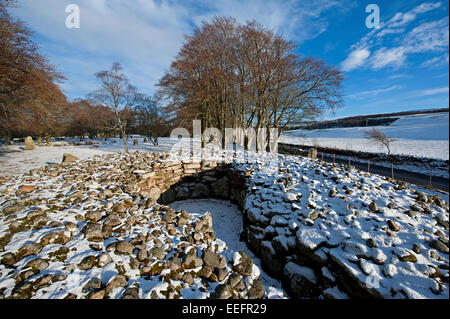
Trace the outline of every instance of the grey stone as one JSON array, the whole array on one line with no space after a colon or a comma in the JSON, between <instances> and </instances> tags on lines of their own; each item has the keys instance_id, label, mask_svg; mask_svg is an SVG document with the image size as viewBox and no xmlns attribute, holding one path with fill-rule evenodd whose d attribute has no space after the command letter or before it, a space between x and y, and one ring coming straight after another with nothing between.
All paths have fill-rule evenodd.
<instances>
[{"instance_id":1,"label":"grey stone","mask_svg":"<svg viewBox=\"0 0 450 319\"><path fill-rule=\"evenodd\" d=\"M108 293L108 294L114 289L120 287L126 287L128 284L128 282L126 278L122 275L116 275L110 280L106 287L106 293Z\"/></svg>"},{"instance_id":2,"label":"grey stone","mask_svg":"<svg viewBox=\"0 0 450 319\"><path fill-rule=\"evenodd\" d=\"M139 288L132 287L134 288L129 288L125 290L123 294L122 299L140 299L139 294Z\"/></svg>"},{"instance_id":3,"label":"grey stone","mask_svg":"<svg viewBox=\"0 0 450 319\"><path fill-rule=\"evenodd\" d=\"M101 280L97 278L92 278L83 286L82 291L84 293L86 293L92 290L101 288Z\"/></svg>"},{"instance_id":4,"label":"grey stone","mask_svg":"<svg viewBox=\"0 0 450 319\"><path fill-rule=\"evenodd\" d=\"M138 260L142 262L143 261L148 258L148 254L146 249L141 249L138 251L137 258Z\"/></svg>"},{"instance_id":5,"label":"grey stone","mask_svg":"<svg viewBox=\"0 0 450 319\"><path fill-rule=\"evenodd\" d=\"M102 213L98 211L90 211L85 214L85 220L88 221L94 222L94 223L98 221L102 218Z\"/></svg>"},{"instance_id":6,"label":"grey stone","mask_svg":"<svg viewBox=\"0 0 450 319\"><path fill-rule=\"evenodd\" d=\"M238 274L233 272L229 277L227 281L227 282L230 286L230 287L234 288L241 280L241 276Z\"/></svg>"},{"instance_id":7,"label":"grey stone","mask_svg":"<svg viewBox=\"0 0 450 319\"><path fill-rule=\"evenodd\" d=\"M258 280L257 280L253 282L253 283L247 294L247 297L250 299L260 299L264 297L265 292L264 285Z\"/></svg>"},{"instance_id":8,"label":"grey stone","mask_svg":"<svg viewBox=\"0 0 450 319\"><path fill-rule=\"evenodd\" d=\"M379 210L377 204L375 202L371 202L369 206L369 210L372 212L377 212Z\"/></svg>"},{"instance_id":9,"label":"grey stone","mask_svg":"<svg viewBox=\"0 0 450 319\"><path fill-rule=\"evenodd\" d=\"M253 266L253 262L252 258L251 258L243 252L238 253L242 256L241 257L238 264L233 266L233 270L235 271L239 274L246 277L250 276L252 272Z\"/></svg>"},{"instance_id":10,"label":"grey stone","mask_svg":"<svg viewBox=\"0 0 450 319\"><path fill-rule=\"evenodd\" d=\"M70 237L66 235L67 234L63 231L58 231L54 232L48 233L41 238L40 243L43 247L44 246L57 243L58 244L65 244L69 242L70 241Z\"/></svg>"},{"instance_id":11,"label":"grey stone","mask_svg":"<svg viewBox=\"0 0 450 319\"><path fill-rule=\"evenodd\" d=\"M187 284L192 285L194 283L194 279L191 273L189 272L185 272L182 277L182 281L186 282Z\"/></svg>"},{"instance_id":12,"label":"grey stone","mask_svg":"<svg viewBox=\"0 0 450 319\"><path fill-rule=\"evenodd\" d=\"M41 258L37 258L30 261L26 264L26 267L31 267L40 270L40 271L46 269L49 265L49 263L45 260Z\"/></svg>"},{"instance_id":13,"label":"grey stone","mask_svg":"<svg viewBox=\"0 0 450 319\"><path fill-rule=\"evenodd\" d=\"M284 272L286 276L289 280L289 288L292 292L295 297L300 298L316 298L319 293L317 290L317 280L315 275L312 269L310 268L298 265L292 262L288 262L284 268Z\"/></svg>"},{"instance_id":14,"label":"grey stone","mask_svg":"<svg viewBox=\"0 0 450 319\"><path fill-rule=\"evenodd\" d=\"M154 188L151 188L148 194L148 196L151 200L156 202L160 197L161 196L161 192L160 188L156 187L152 187Z\"/></svg>"},{"instance_id":15,"label":"grey stone","mask_svg":"<svg viewBox=\"0 0 450 319\"><path fill-rule=\"evenodd\" d=\"M172 257L167 261L166 266L172 271L177 271L181 266L181 260L177 257Z\"/></svg>"},{"instance_id":16,"label":"grey stone","mask_svg":"<svg viewBox=\"0 0 450 319\"><path fill-rule=\"evenodd\" d=\"M79 158L69 153L65 153L63 154L62 163L69 163L74 162L78 160L79 160Z\"/></svg>"},{"instance_id":17,"label":"grey stone","mask_svg":"<svg viewBox=\"0 0 450 319\"><path fill-rule=\"evenodd\" d=\"M83 227L82 231L88 241L96 242L100 242L103 241L103 234L101 225L94 223L88 223Z\"/></svg>"},{"instance_id":18,"label":"grey stone","mask_svg":"<svg viewBox=\"0 0 450 319\"><path fill-rule=\"evenodd\" d=\"M215 288L215 297L219 299L228 299L233 296L232 291L232 290L230 286L226 284L221 284Z\"/></svg>"},{"instance_id":19,"label":"grey stone","mask_svg":"<svg viewBox=\"0 0 450 319\"><path fill-rule=\"evenodd\" d=\"M18 256L21 258L23 258L30 255L37 255L42 250L42 246L40 244L36 243L31 243L24 246L19 249Z\"/></svg>"},{"instance_id":20,"label":"grey stone","mask_svg":"<svg viewBox=\"0 0 450 319\"><path fill-rule=\"evenodd\" d=\"M203 265L203 261L202 259L195 256L196 255L188 254L185 259L183 263L183 264L185 267L186 268L195 268L199 267Z\"/></svg>"},{"instance_id":21,"label":"grey stone","mask_svg":"<svg viewBox=\"0 0 450 319\"><path fill-rule=\"evenodd\" d=\"M387 223L390 230L395 231L399 231L400 229L400 228L397 223L391 220L388 220Z\"/></svg>"},{"instance_id":22,"label":"grey stone","mask_svg":"<svg viewBox=\"0 0 450 319\"><path fill-rule=\"evenodd\" d=\"M12 252L7 252L2 256L1 263L9 267L11 267L17 262L15 254L11 253Z\"/></svg>"},{"instance_id":23,"label":"grey stone","mask_svg":"<svg viewBox=\"0 0 450 319\"><path fill-rule=\"evenodd\" d=\"M106 217L103 223L103 225L110 227L114 227L119 225L121 224L121 220L120 218L116 216L111 214Z\"/></svg>"},{"instance_id":24,"label":"grey stone","mask_svg":"<svg viewBox=\"0 0 450 319\"><path fill-rule=\"evenodd\" d=\"M203 264L212 268L212 269L221 267L220 266L220 260L219 257L221 256L215 253L210 250L204 250L202 260L203 258Z\"/></svg>"},{"instance_id":25,"label":"grey stone","mask_svg":"<svg viewBox=\"0 0 450 319\"><path fill-rule=\"evenodd\" d=\"M92 256L88 256L82 259L82 261L78 264L78 268L81 270L88 270L92 268L95 264L96 260L96 256L90 255Z\"/></svg>"},{"instance_id":26,"label":"grey stone","mask_svg":"<svg viewBox=\"0 0 450 319\"><path fill-rule=\"evenodd\" d=\"M229 198L230 196L230 185L229 180L226 176L211 184L213 195L220 198Z\"/></svg>"},{"instance_id":27,"label":"grey stone","mask_svg":"<svg viewBox=\"0 0 450 319\"><path fill-rule=\"evenodd\" d=\"M160 199L161 203L164 204L169 204L175 201L176 199L176 195L173 189L169 189L161 194Z\"/></svg>"},{"instance_id":28,"label":"grey stone","mask_svg":"<svg viewBox=\"0 0 450 319\"><path fill-rule=\"evenodd\" d=\"M133 248L134 250L134 245L126 241L121 241L116 244L116 251L122 254L132 254Z\"/></svg>"},{"instance_id":29,"label":"grey stone","mask_svg":"<svg viewBox=\"0 0 450 319\"><path fill-rule=\"evenodd\" d=\"M189 199L191 194L188 187L180 187L177 192L176 195L176 200L182 200Z\"/></svg>"},{"instance_id":30,"label":"grey stone","mask_svg":"<svg viewBox=\"0 0 450 319\"><path fill-rule=\"evenodd\" d=\"M66 274L60 273L59 274L55 274L52 278L52 282L57 282L65 280L68 276Z\"/></svg>"},{"instance_id":31,"label":"grey stone","mask_svg":"<svg viewBox=\"0 0 450 319\"><path fill-rule=\"evenodd\" d=\"M205 184L201 183L196 183L191 197L194 199L202 198L206 198L210 196L210 192L208 187Z\"/></svg>"},{"instance_id":32,"label":"grey stone","mask_svg":"<svg viewBox=\"0 0 450 319\"><path fill-rule=\"evenodd\" d=\"M449 249L442 241L438 240L434 240L430 243L430 247L435 249L445 254L447 254L449 253Z\"/></svg>"},{"instance_id":33,"label":"grey stone","mask_svg":"<svg viewBox=\"0 0 450 319\"><path fill-rule=\"evenodd\" d=\"M2 211L4 215L8 215L24 210L26 207L23 205L18 203L7 206Z\"/></svg>"},{"instance_id":34,"label":"grey stone","mask_svg":"<svg viewBox=\"0 0 450 319\"><path fill-rule=\"evenodd\" d=\"M165 258L166 254L166 253L162 248L154 247L150 249L150 254L154 257L160 260L162 260Z\"/></svg>"}]
</instances>

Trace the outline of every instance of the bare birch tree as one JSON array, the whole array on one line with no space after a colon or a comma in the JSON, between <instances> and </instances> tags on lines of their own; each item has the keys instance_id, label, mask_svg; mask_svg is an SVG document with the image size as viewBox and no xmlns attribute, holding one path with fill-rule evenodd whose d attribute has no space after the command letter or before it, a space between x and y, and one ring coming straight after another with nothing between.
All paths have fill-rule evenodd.
<instances>
[{"instance_id":1,"label":"bare birch tree","mask_svg":"<svg viewBox=\"0 0 450 319\"><path fill-rule=\"evenodd\" d=\"M122 67L120 63L114 62L110 70L102 71L95 74L95 76L99 83L100 88L90 94L89 97L100 104L110 107L115 114L120 134L123 140L125 152L128 153L127 140L127 125L126 114L134 105L138 94L136 88L130 84L128 79L122 72Z\"/></svg>"}]
</instances>

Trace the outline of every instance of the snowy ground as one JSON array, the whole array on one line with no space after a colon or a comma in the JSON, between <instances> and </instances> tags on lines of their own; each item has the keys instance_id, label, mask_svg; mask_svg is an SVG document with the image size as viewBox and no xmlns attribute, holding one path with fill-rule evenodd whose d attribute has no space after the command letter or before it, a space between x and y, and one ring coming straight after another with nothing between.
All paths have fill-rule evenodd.
<instances>
[{"instance_id":1,"label":"snowy ground","mask_svg":"<svg viewBox=\"0 0 450 319\"><path fill-rule=\"evenodd\" d=\"M283 133L279 141L284 143L326 147L350 150L376 153L385 151L382 146L370 142L363 134L372 128L376 128L397 140L392 143L392 154L407 155L449 160L449 112L402 116L390 125L386 126L365 127L336 128L313 130L296 130Z\"/></svg>"},{"instance_id":2,"label":"snowy ground","mask_svg":"<svg viewBox=\"0 0 450 319\"><path fill-rule=\"evenodd\" d=\"M35 150L23 151L24 146L23 143L0 147L0 176L8 176L22 174L30 170L52 164L60 164L64 153L69 153L75 155L81 160L87 159L93 157L94 155L111 154L120 152L124 152L123 141L117 138L112 138L107 141L97 139L93 140L94 145L86 145L84 142L79 145L72 145L69 143L80 143L78 139L69 139L65 141L52 142L52 146L36 146ZM157 151L168 150L175 143L168 138L159 138L160 144L155 146L151 143L143 143L143 138L138 136L139 146L133 146L133 139L129 139L127 144L130 151Z\"/></svg>"},{"instance_id":3,"label":"snowy ground","mask_svg":"<svg viewBox=\"0 0 450 319\"><path fill-rule=\"evenodd\" d=\"M282 287L279 281L266 274L262 269L261 260L254 255L247 247L245 243L239 240L243 227L243 222L242 211L235 205L228 201L213 199L202 199L200 200L185 200L172 203L168 206L176 210L186 210L189 214L195 218L205 214L207 212L211 213L213 220L213 226L216 232L217 237L225 242L228 248L234 251L242 251L252 258L254 263L259 267L261 274L259 279L264 285L269 298L284 298L287 296Z\"/></svg>"},{"instance_id":4,"label":"snowy ground","mask_svg":"<svg viewBox=\"0 0 450 319\"><path fill-rule=\"evenodd\" d=\"M394 164L394 169L399 169L412 172L420 173L429 176L431 170L432 177L437 176L449 179L449 169L448 164L440 160L435 160L428 162L424 163L420 163L404 160L406 161L400 162L396 161ZM370 160L370 165L376 165L391 168L392 164L390 161L376 160ZM368 165L368 160L355 157L350 157L351 163L357 162L362 163ZM336 159L342 159L347 161L350 158L347 156L336 155ZM321 152L318 153L318 159L321 156Z\"/></svg>"},{"instance_id":5,"label":"snowy ground","mask_svg":"<svg viewBox=\"0 0 450 319\"><path fill-rule=\"evenodd\" d=\"M340 299L346 296L338 288L330 263L334 260L362 284L375 281L377 294L384 298L448 298L448 220L449 216L448 195L412 186L404 186L387 178L295 156L262 157L256 154L248 154L248 163L233 163L238 170L251 172L252 191L247 197L244 209L263 247L274 254L282 250L287 257L284 272L300 274L312 282L324 275L333 282L332 287L322 291L320 296L331 295ZM163 297L162 292L169 292L167 284L156 280L145 280L129 263L129 256L112 256L114 260L103 268L93 267L84 272L70 272L91 256L100 259L99 249L105 253L110 242L101 242L98 247L90 246L83 235L87 220L97 218L95 213L99 211L100 223L104 223L116 207L137 207L133 213L126 214L118 221L121 225L117 233L121 240L131 241L155 228L154 224L165 215L146 207L139 196L136 205L131 204L135 199L120 190L121 179L133 173L135 162L151 165L145 169L152 170L151 153L133 153L128 155L110 154L66 165L56 165L35 171L28 175L19 174L4 179L0 187L1 197L0 238L6 242L2 256L3 263L6 255L31 249L26 244L39 243L39 251L16 262L13 269L0 265L0 290L6 297L18 289L26 289L27 285L17 287L16 282L22 280L26 283L51 280L51 289L38 289L35 296L39 298L60 298L70 293L83 297L80 282L84 286L91 277L101 278L102 285L111 286L123 268L128 277L127 287L139 286L141 298ZM169 259L175 253L170 247L182 245L181 234L184 228L176 229L176 235L170 235L168 226L158 226L161 234L147 240L146 249L155 249L157 239L163 242ZM313 269L295 264L298 247L314 254L325 265L320 269ZM201 280L197 278L193 289L182 285L180 295L185 298L206 298L207 292L198 293L203 286ZM237 237L229 244L224 242L229 236L221 233L215 242L230 262L234 261L234 252L220 244L235 245ZM236 231L242 226L223 224L219 216L219 226L215 220L215 231ZM45 269L39 274L28 263L34 261L37 255ZM17 194L18 186L31 184L36 187L31 193ZM114 299L123 295L125 286L111 288L110 295ZM271 297L280 297L280 291L275 284L269 282ZM62 240L69 249L63 256L56 254ZM232 154L223 151L225 161L232 159ZM173 281L173 289L180 288L180 282ZM7 237L13 231L13 237Z\"/></svg>"}]
</instances>

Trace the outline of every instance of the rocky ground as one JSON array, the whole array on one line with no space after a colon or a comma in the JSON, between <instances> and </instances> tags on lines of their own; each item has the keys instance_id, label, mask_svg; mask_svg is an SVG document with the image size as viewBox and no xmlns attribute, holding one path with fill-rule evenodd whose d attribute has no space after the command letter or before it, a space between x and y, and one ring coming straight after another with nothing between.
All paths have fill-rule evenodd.
<instances>
[{"instance_id":1,"label":"rocky ground","mask_svg":"<svg viewBox=\"0 0 450 319\"><path fill-rule=\"evenodd\" d=\"M221 240L216 240L210 214L193 220L187 211L175 211L137 194L129 195L129 185L137 179L132 170L121 170L124 164L121 155L109 155L75 163L66 163L33 170L23 176L2 178L0 188L2 195L0 205L1 216L0 227L0 297L5 298L181 298L262 298L265 294L264 287L258 280L259 270L248 256L243 253L229 251ZM148 154L148 164L138 164L140 169L151 169L154 154Z\"/></svg>"},{"instance_id":2,"label":"rocky ground","mask_svg":"<svg viewBox=\"0 0 450 319\"><path fill-rule=\"evenodd\" d=\"M258 280L260 270L245 253L231 251L215 234L210 214L194 219L185 211L174 211L168 206L157 204L147 191L140 194L135 186L143 176L150 175L169 155L162 153L134 153L129 155L109 154L86 160L47 166L19 176L0 178L0 297L6 298L267 298L264 285ZM448 226L449 214L448 195L417 188L382 177L294 156L277 156L275 161L255 156L246 163L232 163L233 168L247 176L247 195L243 209L245 230L244 235L250 248L262 259L264 267L283 281L292 297L306 298L342 298L363 296L378 298L449 298Z\"/></svg>"}]
</instances>

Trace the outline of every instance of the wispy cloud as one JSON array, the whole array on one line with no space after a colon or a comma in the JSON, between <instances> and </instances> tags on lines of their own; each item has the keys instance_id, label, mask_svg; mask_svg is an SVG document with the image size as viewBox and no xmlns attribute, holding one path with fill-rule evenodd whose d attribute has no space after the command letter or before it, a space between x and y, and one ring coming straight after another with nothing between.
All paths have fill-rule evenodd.
<instances>
[{"instance_id":1,"label":"wispy cloud","mask_svg":"<svg viewBox=\"0 0 450 319\"><path fill-rule=\"evenodd\" d=\"M172 60L176 55L184 40L184 34L192 32L194 28L215 15L236 17L239 22L254 20L280 33L299 44L308 39L312 39L325 31L329 25L323 14L329 9L346 10L350 0L342 1L334 0L302 1L290 0L282 2L275 0L262 1L256 0L241 1L237 0L188 0L184 1L166 0L135 0L131 1L109 0L78 0L74 2L80 7L81 29L67 29L64 23L66 18L65 7L75 1L71 0L21 0L19 8L13 11L17 16L25 21L36 33L44 47L44 51L49 54L52 62L58 64L71 83L63 86L67 90L79 89L72 95L83 95L89 92L88 87L94 86L93 73L109 67L112 62L117 61L121 62L133 83L143 90L152 91L156 82L169 67Z\"/></svg>"},{"instance_id":2,"label":"wispy cloud","mask_svg":"<svg viewBox=\"0 0 450 319\"><path fill-rule=\"evenodd\" d=\"M438 2L434 3L426 2L405 13L399 12L395 14L392 18L382 24L380 29L374 29L367 34L359 41L355 44L351 46L351 51L347 58L341 64L342 71L351 71L358 68L371 68L376 70L387 67L398 68L406 63L408 55L415 53L432 52L444 51L449 46L449 21L448 17L435 21L424 22L407 31L407 26L415 21L419 15L442 7L442 3ZM360 52L374 52L368 56L364 54L364 63L351 63L352 61L356 62Z\"/></svg>"},{"instance_id":3,"label":"wispy cloud","mask_svg":"<svg viewBox=\"0 0 450 319\"><path fill-rule=\"evenodd\" d=\"M347 97L355 99L359 99L369 97L374 97L379 95L385 93L403 88L403 86L401 85L395 85L388 87L379 89L369 90L363 91L353 94L347 96Z\"/></svg>"},{"instance_id":4,"label":"wispy cloud","mask_svg":"<svg viewBox=\"0 0 450 319\"><path fill-rule=\"evenodd\" d=\"M437 94L449 93L449 88L448 86L446 87L437 88L431 89L423 90L419 92L419 95L422 96L436 95Z\"/></svg>"},{"instance_id":5,"label":"wispy cloud","mask_svg":"<svg viewBox=\"0 0 450 319\"><path fill-rule=\"evenodd\" d=\"M350 71L364 65L370 55L370 51L369 50L365 48L360 48L362 49L357 49L350 53L350 55L343 61L341 65L341 69L344 71Z\"/></svg>"},{"instance_id":6,"label":"wispy cloud","mask_svg":"<svg viewBox=\"0 0 450 319\"><path fill-rule=\"evenodd\" d=\"M383 68L387 66L392 66L397 68L404 64L406 57L407 48L401 46L400 47L388 48L383 47L375 52L372 57L371 61L371 65L374 69L378 69Z\"/></svg>"},{"instance_id":7,"label":"wispy cloud","mask_svg":"<svg viewBox=\"0 0 450 319\"><path fill-rule=\"evenodd\" d=\"M445 53L445 54L434 57L423 62L422 61L421 67L437 67L442 66L449 63L449 53Z\"/></svg>"}]
</instances>

